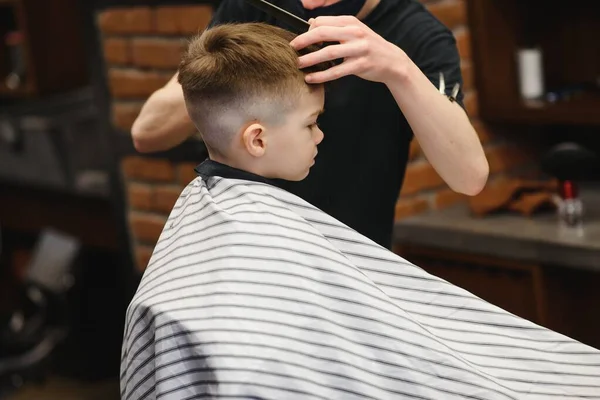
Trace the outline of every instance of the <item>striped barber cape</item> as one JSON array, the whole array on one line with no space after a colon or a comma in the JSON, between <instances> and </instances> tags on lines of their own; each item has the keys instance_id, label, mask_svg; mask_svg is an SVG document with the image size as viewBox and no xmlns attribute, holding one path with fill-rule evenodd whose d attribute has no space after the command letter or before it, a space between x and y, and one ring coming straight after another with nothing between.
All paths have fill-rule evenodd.
<instances>
[{"instance_id":1,"label":"striped barber cape","mask_svg":"<svg viewBox=\"0 0 600 400\"><path fill-rule=\"evenodd\" d=\"M196 170L200 175L184 189L169 217L127 313L121 364L121 397L126 400L163 399L167 400L208 399L543 399L600 398L600 351L509 313L425 271L375 243L299 198L256 176L206 160Z\"/></svg>"}]
</instances>

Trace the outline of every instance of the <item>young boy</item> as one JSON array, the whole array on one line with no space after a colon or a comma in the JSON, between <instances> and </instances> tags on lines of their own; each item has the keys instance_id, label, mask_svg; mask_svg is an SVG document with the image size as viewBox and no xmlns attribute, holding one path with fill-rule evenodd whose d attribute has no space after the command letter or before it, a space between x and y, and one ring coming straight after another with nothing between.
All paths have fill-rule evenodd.
<instances>
[{"instance_id":1,"label":"young boy","mask_svg":"<svg viewBox=\"0 0 600 400\"><path fill-rule=\"evenodd\" d=\"M210 150L210 159L196 168L199 176L184 189L169 217L127 313L121 368L121 396L123 400L224 398L239 399L526 399L591 398L600 394L600 352L592 348L513 315L418 268L296 196L275 186L276 180L302 180L308 173L323 135L315 124L323 105L323 88L306 85L295 63L298 55L289 46L292 34L261 24L215 26L193 41L178 70L188 109Z\"/></svg>"},{"instance_id":2,"label":"young boy","mask_svg":"<svg viewBox=\"0 0 600 400\"><path fill-rule=\"evenodd\" d=\"M300 181L306 177L317 156L317 147L324 137L317 124L317 119L323 110L324 100L324 89L322 85L308 85L305 81L305 73L319 69L324 70L329 65L321 65L302 72L298 67L298 54L289 44L294 37L292 33L272 25L256 24L222 25L209 30L191 43L180 65L178 79L182 87L188 113L206 144L211 160L267 178L294 181Z\"/></svg>"}]
</instances>

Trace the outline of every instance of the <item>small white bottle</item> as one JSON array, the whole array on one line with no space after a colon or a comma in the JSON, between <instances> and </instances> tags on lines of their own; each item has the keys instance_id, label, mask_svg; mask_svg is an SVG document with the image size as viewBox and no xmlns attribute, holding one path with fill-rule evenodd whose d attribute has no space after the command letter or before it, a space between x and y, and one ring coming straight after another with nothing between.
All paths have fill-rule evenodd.
<instances>
[{"instance_id":1,"label":"small white bottle","mask_svg":"<svg viewBox=\"0 0 600 400\"><path fill-rule=\"evenodd\" d=\"M521 97L526 100L533 100L542 98L545 92L542 50L536 47L519 49L517 53L517 58L519 82L519 89Z\"/></svg>"}]
</instances>

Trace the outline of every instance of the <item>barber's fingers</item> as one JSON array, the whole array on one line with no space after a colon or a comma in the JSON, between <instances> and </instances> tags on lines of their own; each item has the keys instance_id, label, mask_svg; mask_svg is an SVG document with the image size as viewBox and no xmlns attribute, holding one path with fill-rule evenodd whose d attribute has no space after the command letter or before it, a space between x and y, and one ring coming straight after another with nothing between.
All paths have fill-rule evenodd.
<instances>
[{"instance_id":1,"label":"barber's fingers","mask_svg":"<svg viewBox=\"0 0 600 400\"><path fill-rule=\"evenodd\" d=\"M365 54L368 50L366 41L355 41L342 44L334 44L324 47L317 51L309 53L300 57L299 58L299 67L302 68L308 67L322 62L355 57L358 57Z\"/></svg>"},{"instance_id":2,"label":"barber's fingers","mask_svg":"<svg viewBox=\"0 0 600 400\"><path fill-rule=\"evenodd\" d=\"M360 26L364 24L357 18L354 16L341 15L343 16L320 16L315 18L311 18L308 22L311 24L311 28L313 29L320 26L345 26L356 25Z\"/></svg>"},{"instance_id":3,"label":"barber's fingers","mask_svg":"<svg viewBox=\"0 0 600 400\"><path fill-rule=\"evenodd\" d=\"M360 26L319 26L304 33L296 37L290 42L291 46L298 50L306 47L310 45L325 42L346 42L364 37L367 33Z\"/></svg>"},{"instance_id":4,"label":"barber's fingers","mask_svg":"<svg viewBox=\"0 0 600 400\"><path fill-rule=\"evenodd\" d=\"M312 84L323 83L335 80L348 75L359 75L363 68L364 63L362 58L355 58L353 59L347 59L342 63L323 71L314 72L306 76L307 82Z\"/></svg>"}]
</instances>

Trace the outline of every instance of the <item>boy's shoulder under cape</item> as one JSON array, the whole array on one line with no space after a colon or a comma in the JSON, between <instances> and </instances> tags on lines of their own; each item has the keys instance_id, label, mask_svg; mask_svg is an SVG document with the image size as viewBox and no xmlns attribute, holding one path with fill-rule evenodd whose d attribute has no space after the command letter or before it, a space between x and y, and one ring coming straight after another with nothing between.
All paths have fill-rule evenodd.
<instances>
[{"instance_id":1,"label":"boy's shoulder under cape","mask_svg":"<svg viewBox=\"0 0 600 400\"><path fill-rule=\"evenodd\" d=\"M167 221L148 266L127 313L121 368L122 399L191 399L208 398L275 399L539 399L600 398L600 351L513 315L425 271L371 241L301 199L268 183L209 162L183 191Z\"/></svg>"}]
</instances>

